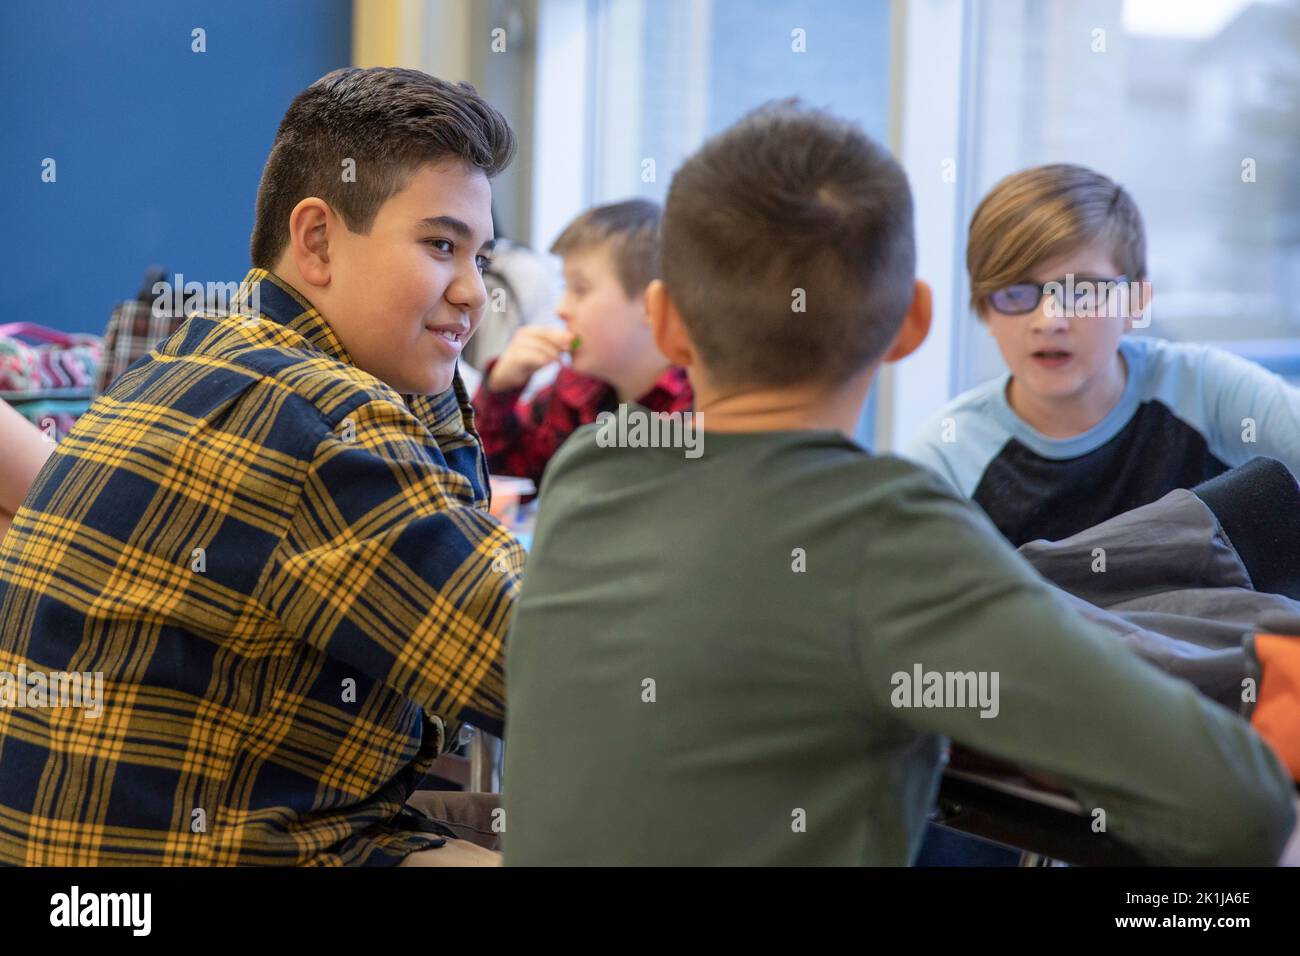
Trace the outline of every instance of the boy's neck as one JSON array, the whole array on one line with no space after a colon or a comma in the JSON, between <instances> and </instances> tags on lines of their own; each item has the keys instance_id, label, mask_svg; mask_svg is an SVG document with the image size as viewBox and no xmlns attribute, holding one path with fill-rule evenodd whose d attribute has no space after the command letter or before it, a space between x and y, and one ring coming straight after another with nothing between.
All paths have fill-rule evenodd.
<instances>
[{"instance_id":1,"label":"boy's neck","mask_svg":"<svg viewBox=\"0 0 1300 956\"><path fill-rule=\"evenodd\" d=\"M615 389L620 403L633 403L643 397L670 366L666 360L659 359L641 366L609 380L609 384Z\"/></svg>"},{"instance_id":2,"label":"boy's neck","mask_svg":"<svg viewBox=\"0 0 1300 956\"><path fill-rule=\"evenodd\" d=\"M1082 394L1056 398L1034 395L1019 387L1014 377L1008 384L1007 401L1016 415L1041 434L1054 439L1068 439L1087 432L1099 423L1119 404L1125 390L1128 372L1126 363L1121 354L1117 352L1105 375L1099 375L1086 386Z\"/></svg>"},{"instance_id":3,"label":"boy's neck","mask_svg":"<svg viewBox=\"0 0 1300 956\"><path fill-rule=\"evenodd\" d=\"M851 440L855 438L864 402L875 372L874 367L869 374L855 378L839 388L829 391L823 386L794 386L786 388L733 390L715 389L706 381L700 381L696 370L691 369L691 378L695 393L694 411L701 416L700 427L707 432L753 432L803 430L827 430L839 432Z\"/></svg>"}]
</instances>

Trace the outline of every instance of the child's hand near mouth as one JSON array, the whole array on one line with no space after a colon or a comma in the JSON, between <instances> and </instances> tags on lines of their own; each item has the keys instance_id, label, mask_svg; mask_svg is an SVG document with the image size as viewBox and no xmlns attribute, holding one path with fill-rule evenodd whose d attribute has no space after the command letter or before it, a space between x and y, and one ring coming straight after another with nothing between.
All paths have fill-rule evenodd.
<instances>
[{"instance_id":1,"label":"child's hand near mouth","mask_svg":"<svg viewBox=\"0 0 1300 956\"><path fill-rule=\"evenodd\" d=\"M486 382L488 389L494 392L501 392L524 388L535 373L542 368L554 362L561 361L563 354L577 348L580 339L567 329L537 325L520 328L492 367Z\"/></svg>"}]
</instances>

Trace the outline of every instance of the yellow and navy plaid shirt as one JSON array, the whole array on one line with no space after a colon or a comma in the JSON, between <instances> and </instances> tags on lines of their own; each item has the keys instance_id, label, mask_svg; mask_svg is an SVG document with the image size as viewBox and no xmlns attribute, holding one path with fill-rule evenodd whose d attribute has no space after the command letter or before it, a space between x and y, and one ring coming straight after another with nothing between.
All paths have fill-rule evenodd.
<instances>
[{"instance_id":1,"label":"yellow and navy plaid shirt","mask_svg":"<svg viewBox=\"0 0 1300 956\"><path fill-rule=\"evenodd\" d=\"M0 862L11 864L393 864L437 838L398 827L393 820L442 747L442 715L500 733L503 716L502 652L523 556L518 544L487 510L486 469L463 384L437 396L403 396L353 364L328 324L285 283L255 269L243 289L261 315L197 316L122 376L56 447L0 547ZM65 693L75 675L102 675L100 714Z\"/></svg>"}]
</instances>

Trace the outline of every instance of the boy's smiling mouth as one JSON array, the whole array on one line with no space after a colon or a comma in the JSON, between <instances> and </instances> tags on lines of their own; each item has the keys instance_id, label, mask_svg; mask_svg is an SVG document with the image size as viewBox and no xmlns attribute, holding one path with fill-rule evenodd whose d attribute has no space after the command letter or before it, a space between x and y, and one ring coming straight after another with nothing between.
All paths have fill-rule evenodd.
<instances>
[{"instance_id":1,"label":"boy's smiling mouth","mask_svg":"<svg viewBox=\"0 0 1300 956\"><path fill-rule=\"evenodd\" d=\"M439 326L426 325L425 328L441 340L454 351L459 352L469 335L470 330L468 326L457 323Z\"/></svg>"}]
</instances>

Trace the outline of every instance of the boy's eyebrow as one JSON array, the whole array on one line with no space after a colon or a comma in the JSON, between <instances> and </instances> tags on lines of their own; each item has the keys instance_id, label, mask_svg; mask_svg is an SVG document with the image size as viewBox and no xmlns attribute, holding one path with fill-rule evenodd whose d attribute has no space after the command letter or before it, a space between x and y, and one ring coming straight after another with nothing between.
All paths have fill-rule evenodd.
<instances>
[{"instance_id":1,"label":"boy's eyebrow","mask_svg":"<svg viewBox=\"0 0 1300 956\"><path fill-rule=\"evenodd\" d=\"M459 238L468 239L472 237L472 230L465 222L454 217L443 215L445 216L427 217L419 221L417 225L426 228L434 229L443 228L455 233ZM494 249L496 243L496 239L488 239L480 247L480 251L490 251Z\"/></svg>"}]
</instances>

